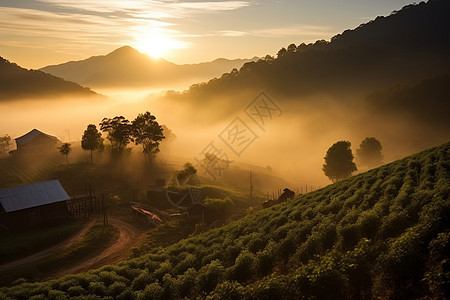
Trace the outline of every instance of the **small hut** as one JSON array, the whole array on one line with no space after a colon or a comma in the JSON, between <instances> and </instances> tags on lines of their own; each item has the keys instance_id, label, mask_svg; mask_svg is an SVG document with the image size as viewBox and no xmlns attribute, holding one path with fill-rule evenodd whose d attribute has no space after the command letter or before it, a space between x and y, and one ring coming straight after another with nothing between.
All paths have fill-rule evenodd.
<instances>
[{"instance_id":1,"label":"small hut","mask_svg":"<svg viewBox=\"0 0 450 300\"><path fill-rule=\"evenodd\" d=\"M0 189L0 224L8 228L32 228L33 226L58 224L66 220L69 216L66 201L70 200L70 198L58 180L52 180L50 181L42 182L7 188Z\"/></svg>"},{"instance_id":2,"label":"small hut","mask_svg":"<svg viewBox=\"0 0 450 300\"><path fill-rule=\"evenodd\" d=\"M22 136L15 139L16 143L17 150L12 153L17 154L35 154L37 153L42 154L49 153L53 153L57 152L57 146L60 142L56 137L46 134L36 129L34 129Z\"/></svg>"}]
</instances>

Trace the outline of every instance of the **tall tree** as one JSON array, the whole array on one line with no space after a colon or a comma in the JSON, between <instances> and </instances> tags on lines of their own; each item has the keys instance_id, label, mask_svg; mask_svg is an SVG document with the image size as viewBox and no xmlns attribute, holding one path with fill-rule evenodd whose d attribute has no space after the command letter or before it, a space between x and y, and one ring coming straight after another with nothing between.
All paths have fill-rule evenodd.
<instances>
[{"instance_id":1,"label":"tall tree","mask_svg":"<svg viewBox=\"0 0 450 300\"><path fill-rule=\"evenodd\" d=\"M99 132L94 124L89 124L82 137L81 145L84 150L90 150L91 165L92 163L93 165L93 151L102 147L103 143L103 138L101 137L101 133Z\"/></svg>"},{"instance_id":2,"label":"tall tree","mask_svg":"<svg viewBox=\"0 0 450 300\"><path fill-rule=\"evenodd\" d=\"M383 160L383 156L381 152L382 148L381 142L374 137L366 137L361 143L359 147L356 151L356 155L358 160L361 164L366 165L369 169L376 166L381 165Z\"/></svg>"},{"instance_id":3,"label":"tall tree","mask_svg":"<svg viewBox=\"0 0 450 300\"><path fill-rule=\"evenodd\" d=\"M127 145L133 140L131 135L132 133L132 127L130 122L122 116L117 116L113 118L104 118L100 124L100 129L108 134L107 137L111 144L111 151L114 158L119 158L126 148Z\"/></svg>"},{"instance_id":4,"label":"tall tree","mask_svg":"<svg viewBox=\"0 0 450 300\"><path fill-rule=\"evenodd\" d=\"M6 155L9 153L9 149L11 141L11 137L7 134L5 136L1 137L0 138L0 156Z\"/></svg>"},{"instance_id":5,"label":"tall tree","mask_svg":"<svg viewBox=\"0 0 450 300\"><path fill-rule=\"evenodd\" d=\"M330 178L334 183L351 176L352 172L357 170L355 163L353 161L354 157L351 150L351 143L348 141L339 141L332 145L328 150L325 157L324 156L325 162L322 169L326 176Z\"/></svg>"},{"instance_id":6,"label":"tall tree","mask_svg":"<svg viewBox=\"0 0 450 300\"><path fill-rule=\"evenodd\" d=\"M142 144L145 161L147 163L147 156L151 163L153 155L159 152L159 144L165 137L163 133L163 127L159 125L154 115L147 111L143 114L139 114L132 123L132 135L137 146Z\"/></svg>"},{"instance_id":7,"label":"tall tree","mask_svg":"<svg viewBox=\"0 0 450 300\"><path fill-rule=\"evenodd\" d=\"M59 151L61 154L66 156L66 162L68 166L68 156L71 151L72 151L71 144L69 143L65 143L63 144L59 147L56 147L60 150Z\"/></svg>"}]
</instances>

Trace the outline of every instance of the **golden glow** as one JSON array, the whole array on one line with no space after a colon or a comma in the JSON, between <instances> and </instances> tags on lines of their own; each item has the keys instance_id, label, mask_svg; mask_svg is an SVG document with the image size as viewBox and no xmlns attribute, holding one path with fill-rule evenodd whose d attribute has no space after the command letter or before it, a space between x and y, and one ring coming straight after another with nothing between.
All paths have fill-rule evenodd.
<instances>
[{"instance_id":1,"label":"golden glow","mask_svg":"<svg viewBox=\"0 0 450 300\"><path fill-rule=\"evenodd\" d=\"M149 33L143 33L139 34L136 38L136 42L133 46L139 51L145 53L155 58L159 58L165 55L169 51L174 49L187 48L187 43L179 41L172 39L162 32L151 32Z\"/></svg>"}]
</instances>

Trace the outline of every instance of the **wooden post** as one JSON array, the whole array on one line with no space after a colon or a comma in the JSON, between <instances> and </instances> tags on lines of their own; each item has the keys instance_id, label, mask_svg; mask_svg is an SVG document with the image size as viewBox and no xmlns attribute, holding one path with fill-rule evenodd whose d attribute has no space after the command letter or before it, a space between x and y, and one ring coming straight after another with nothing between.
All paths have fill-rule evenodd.
<instances>
[{"instance_id":1,"label":"wooden post","mask_svg":"<svg viewBox=\"0 0 450 300\"><path fill-rule=\"evenodd\" d=\"M253 197L253 191L252 176L252 172L250 172L250 201L252 201Z\"/></svg>"},{"instance_id":2,"label":"wooden post","mask_svg":"<svg viewBox=\"0 0 450 300\"><path fill-rule=\"evenodd\" d=\"M103 224L104 226L108 225L108 221L106 209L105 200L104 194L102 192L102 202L103 218Z\"/></svg>"}]
</instances>

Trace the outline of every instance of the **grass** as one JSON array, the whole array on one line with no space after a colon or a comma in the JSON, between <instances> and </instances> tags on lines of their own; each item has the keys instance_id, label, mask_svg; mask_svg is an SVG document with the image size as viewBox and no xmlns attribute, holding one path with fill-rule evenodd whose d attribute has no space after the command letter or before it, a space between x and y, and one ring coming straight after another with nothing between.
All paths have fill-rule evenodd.
<instances>
[{"instance_id":1,"label":"grass","mask_svg":"<svg viewBox=\"0 0 450 300\"><path fill-rule=\"evenodd\" d=\"M81 262L87 258L100 252L108 247L110 243L116 239L118 235L118 230L111 225L105 226L102 224L96 224L89 229L84 237L79 241L71 245L70 248L65 249L21 267L13 270L8 270L8 274L0 274L0 283L4 284L8 284L19 278L23 278L27 280L38 280L49 275Z\"/></svg>"},{"instance_id":2,"label":"grass","mask_svg":"<svg viewBox=\"0 0 450 300\"><path fill-rule=\"evenodd\" d=\"M35 229L24 231L13 231L0 233L0 264L7 263L35 253L57 244L67 239L76 233L85 225L85 221L74 221L67 224L60 226Z\"/></svg>"}]
</instances>

